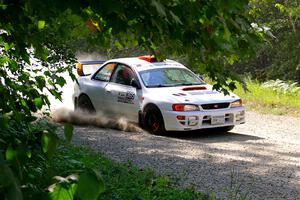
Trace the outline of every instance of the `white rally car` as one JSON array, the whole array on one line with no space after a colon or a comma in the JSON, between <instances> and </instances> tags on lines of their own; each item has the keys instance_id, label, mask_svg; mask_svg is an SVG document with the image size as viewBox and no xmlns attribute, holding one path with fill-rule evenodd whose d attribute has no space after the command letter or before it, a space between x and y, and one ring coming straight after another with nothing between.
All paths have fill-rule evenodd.
<instances>
[{"instance_id":1,"label":"white rally car","mask_svg":"<svg viewBox=\"0 0 300 200\"><path fill-rule=\"evenodd\" d=\"M79 75L75 85L75 91L73 96L75 108L86 110L92 112L103 112L111 116L123 116L129 121L138 123L147 130L154 134L162 134L166 131L184 131L208 128L217 128L223 131L229 131L236 125L245 123L245 109L240 98L236 95L232 93L227 95L212 89L211 85L207 84L200 78L191 71L181 64L172 60L166 60L162 62L157 62L155 58L151 56L142 56L138 57L113 59L108 61L83 61L77 64L77 71ZM90 74L84 74L85 65L91 65L96 66L95 70Z\"/></svg>"}]
</instances>

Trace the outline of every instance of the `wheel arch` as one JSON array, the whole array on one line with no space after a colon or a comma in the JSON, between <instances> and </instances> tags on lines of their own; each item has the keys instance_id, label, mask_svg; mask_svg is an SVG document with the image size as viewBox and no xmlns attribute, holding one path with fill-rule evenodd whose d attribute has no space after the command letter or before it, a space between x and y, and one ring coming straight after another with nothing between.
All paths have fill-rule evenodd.
<instances>
[{"instance_id":1,"label":"wheel arch","mask_svg":"<svg viewBox=\"0 0 300 200\"><path fill-rule=\"evenodd\" d=\"M143 108L141 112L142 119L141 117L142 120L144 115L147 111L153 110L158 111L156 112L160 112L159 113L162 118L164 123L165 123L165 121L161 110L156 104L152 103L147 103Z\"/></svg>"},{"instance_id":2,"label":"wheel arch","mask_svg":"<svg viewBox=\"0 0 300 200\"><path fill-rule=\"evenodd\" d=\"M86 96L90 99L88 95L85 93L80 93L79 95L74 98L74 102L75 108L78 108L78 102L80 98L80 97L85 96Z\"/></svg>"},{"instance_id":3,"label":"wheel arch","mask_svg":"<svg viewBox=\"0 0 300 200\"><path fill-rule=\"evenodd\" d=\"M89 102L90 102L93 109L94 110L96 111L95 106L94 107L92 100L91 102L91 98L87 95L89 94L87 94L83 92L79 94L77 98L76 96L76 108L78 108L78 103L80 98L84 96L88 98Z\"/></svg>"},{"instance_id":4,"label":"wheel arch","mask_svg":"<svg viewBox=\"0 0 300 200\"><path fill-rule=\"evenodd\" d=\"M147 104L143 107L142 112L143 113L149 110L154 110L152 109L156 110L160 112L161 115L162 113L160 109L156 104L152 103L149 103Z\"/></svg>"},{"instance_id":5,"label":"wheel arch","mask_svg":"<svg viewBox=\"0 0 300 200\"><path fill-rule=\"evenodd\" d=\"M85 93L83 92L79 94L77 98L79 99L81 96L87 96L90 100L90 97Z\"/></svg>"},{"instance_id":6,"label":"wheel arch","mask_svg":"<svg viewBox=\"0 0 300 200\"><path fill-rule=\"evenodd\" d=\"M161 112L157 105L156 105L153 103L148 103L139 111L138 116L138 121L139 125L143 128L145 127L144 120L145 115L146 111L153 110L154 110L154 109L159 111L161 115Z\"/></svg>"}]
</instances>

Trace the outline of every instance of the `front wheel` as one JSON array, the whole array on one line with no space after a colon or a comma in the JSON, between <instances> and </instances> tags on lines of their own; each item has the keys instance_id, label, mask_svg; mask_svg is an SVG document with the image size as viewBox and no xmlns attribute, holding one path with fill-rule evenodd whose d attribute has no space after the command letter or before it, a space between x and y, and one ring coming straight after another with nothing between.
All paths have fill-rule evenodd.
<instances>
[{"instance_id":1,"label":"front wheel","mask_svg":"<svg viewBox=\"0 0 300 200\"><path fill-rule=\"evenodd\" d=\"M159 110L155 109L151 110L149 110L144 113L144 119L143 124L146 130L151 133L157 135L164 135L166 131L164 125L163 117L162 116Z\"/></svg>"}]
</instances>

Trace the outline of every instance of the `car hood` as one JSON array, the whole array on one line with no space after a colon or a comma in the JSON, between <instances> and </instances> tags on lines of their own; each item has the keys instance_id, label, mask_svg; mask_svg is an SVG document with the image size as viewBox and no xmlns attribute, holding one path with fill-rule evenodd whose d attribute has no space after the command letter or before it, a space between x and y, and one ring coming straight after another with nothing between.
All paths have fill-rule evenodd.
<instances>
[{"instance_id":1,"label":"car hood","mask_svg":"<svg viewBox=\"0 0 300 200\"><path fill-rule=\"evenodd\" d=\"M236 95L230 92L229 95L224 95L224 93L213 90L211 85L206 84L206 85L185 86L175 87L168 87L152 88L148 88L149 90L149 95L151 95L151 98L156 98L157 100L175 103L187 103L200 105L201 104L218 103L231 102L236 100L240 98Z\"/></svg>"}]
</instances>

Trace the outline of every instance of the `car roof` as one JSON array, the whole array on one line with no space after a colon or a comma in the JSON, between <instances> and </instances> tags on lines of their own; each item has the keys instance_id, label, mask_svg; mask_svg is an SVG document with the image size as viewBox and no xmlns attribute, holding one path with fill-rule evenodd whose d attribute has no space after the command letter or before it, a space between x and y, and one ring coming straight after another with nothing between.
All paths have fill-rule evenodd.
<instances>
[{"instance_id":1,"label":"car roof","mask_svg":"<svg viewBox=\"0 0 300 200\"><path fill-rule=\"evenodd\" d=\"M138 71L142 71L157 68L186 68L185 66L173 60L167 59L161 62L157 62L157 61L152 62L146 61L138 57L131 57L129 58L119 58L110 60L107 62L115 62L125 64L130 66L136 70Z\"/></svg>"}]
</instances>

